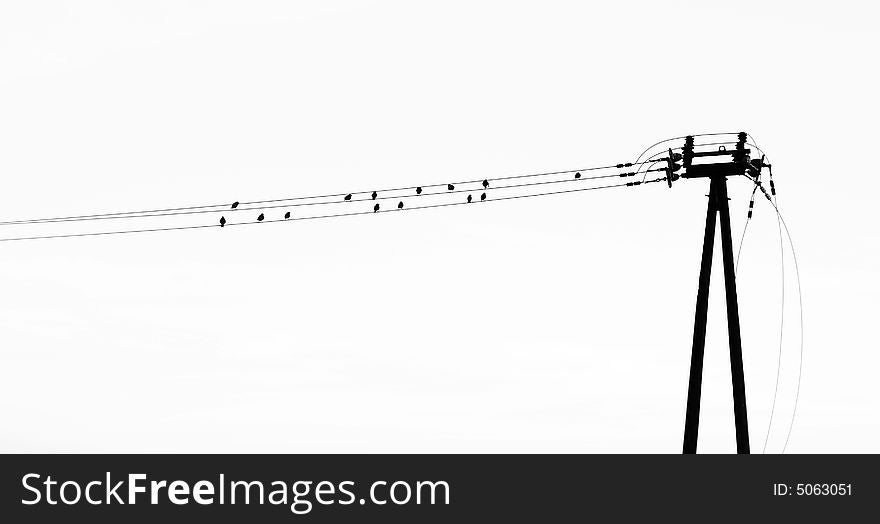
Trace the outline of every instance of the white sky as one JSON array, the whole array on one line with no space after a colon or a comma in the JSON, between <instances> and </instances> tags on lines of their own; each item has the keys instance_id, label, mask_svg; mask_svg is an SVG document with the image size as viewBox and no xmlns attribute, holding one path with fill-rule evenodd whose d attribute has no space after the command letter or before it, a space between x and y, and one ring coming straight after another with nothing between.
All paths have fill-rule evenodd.
<instances>
[{"instance_id":1,"label":"white sky","mask_svg":"<svg viewBox=\"0 0 880 524\"><path fill-rule=\"evenodd\" d=\"M4 184L0 220L364 190L601 165L630 160L652 142L689 133L747 130L771 158L783 213L795 236L804 288L806 335L803 386L789 452L879 452L880 432L875 332L878 263L877 178L869 161L877 139L876 8L862 2L607 2L592 6L579 2L172 2L4 2L0 7L0 167ZM4 451L183 452L680 452L707 183L688 183L433 210L288 224L98 238L0 243L0 449ZM778 235L770 208L760 201L743 250L739 283L752 448L762 450L776 375L780 290ZM700 452L735 450L721 265L716 263L710 302ZM790 257L786 265L786 324L780 397L767 451L780 451L791 413L798 358L796 291ZM734 234L741 232L750 188L731 181Z\"/></svg>"}]
</instances>

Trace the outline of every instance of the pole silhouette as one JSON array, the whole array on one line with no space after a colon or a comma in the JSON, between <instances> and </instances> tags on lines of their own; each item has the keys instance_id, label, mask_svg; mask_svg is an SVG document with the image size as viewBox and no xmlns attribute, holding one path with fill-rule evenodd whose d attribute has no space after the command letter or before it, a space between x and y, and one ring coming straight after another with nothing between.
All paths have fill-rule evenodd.
<instances>
[{"instance_id":1,"label":"pole silhouette","mask_svg":"<svg viewBox=\"0 0 880 524\"><path fill-rule=\"evenodd\" d=\"M746 134L741 132L734 151L721 150L710 152L694 153L693 137L687 137L682 155L686 172L681 178L710 178L710 184L697 296L683 443L683 454L696 454L698 435L703 363L708 305L708 297L715 238L716 218L720 218L722 258L724 274L730 359L737 453L750 454L741 336L727 188L727 177L750 174L757 180L763 162L749 163L748 158L749 150L745 148ZM710 157L732 155L734 161L693 165L694 157Z\"/></svg>"}]
</instances>

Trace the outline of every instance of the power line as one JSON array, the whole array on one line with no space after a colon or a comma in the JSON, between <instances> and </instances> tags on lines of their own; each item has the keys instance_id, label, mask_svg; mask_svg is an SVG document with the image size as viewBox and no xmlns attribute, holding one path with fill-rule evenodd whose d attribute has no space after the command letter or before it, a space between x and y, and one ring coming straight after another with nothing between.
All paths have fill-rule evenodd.
<instances>
[{"instance_id":1,"label":"power line","mask_svg":"<svg viewBox=\"0 0 880 524\"><path fill-rule=\"evenodd\" d=\"M229 223L225 227L248 225L263 223L290 222L317 219L335 218L383 213L389 213L413 210L438 208L465 205L478 205L483 202L472 202L460 201L411 207L397 208L374 211L362 211L301 217L294 217L287 219L271 219L260 222L251 222ZM42 235L26 237L0 238L0 242L12 242L16 241L104 236L123 234L187 230L193 229L216 228L221 226L213 224L202 224L198 225L127 230L49 235ZM632 187L633 182L624 183L530 194L506 196L488 199L484 202L492 202L571 193L625 187ZM656 179L645 182L645 184L663 181L666 177L661 177Z\"/></svg>"},{"instance_id":2,"label":"power line","mask_svg":"<svg viewBox=\"0 0 880 524\"><path fill-rule=\"evenodd\" d=\"M230 202L222 203L146 209L142 210L113 212L0 221L0 226L38 224L45 223L86 221L91 219L100 220L119 218L146 218L166 215L170 216L191 214L220 212L230 210ZM647 164L663 153L659 153L646 160L640 160L645 153L657 145L684 137L675 137L658 142L647 149L633 162L602 166L491 178L492 182L537 177L629 167L636 167L636 174L640 173ZM290 206L312 205L311 203L293 204L302 201L331 198L341 198L352 195L371 195L372 191L357 191L350 193L337 193L247 201L237 203L246 206L291 202ZM419 186L407 186L374 190L379 194L430 188L440 188L449 184L456 185L476 184L488 179L479 179L446 183L438 183ZM235 209L239 211L276 208L285 206L265 206ZM696 147L715 145L730 144L734 141L700 144ZM693 136L718 136L736 133L706 133ZM406 195L379 196L375 200L397 198ZM594 177L582 177L583 180L602 178L610 178L617 175ZM352 201L363 201L368 199L356 199ZM681 150L679 146L672 150Z\"/></svg>"},{"instance_id":3,"label":"power line","mask_svg":"<svg viewBox=\"0 0 880 524\"><path fill-rule=\"evenodd\" d=\"M422 198L470 192L475 192L471 189L457 189L418 194L381 196L344 200L339 200L320 202L310 202L290 203L253 207L237 207L233 210L227 209L191 209L184 211L122 215L97 215L72 218L5 222L0 225L25 225L63 223L104 220L132 219L222 213L229 212L240 213L244 211L248 211L328 205L391 200L397 200L403 198ZM628 173L614 173L614 174L546 181L542 181L490 187L490 190L511 189L561 183L578 183L582 181L633 176ZM524 175L513 177L506 177L490 179L494 181L520 179L527 177L544 176L566 173L579 173L586 170L556 172L540 175ZM420 187L449 187L450 184L434 184ZM477 182L454 182L452 186ZM279 199L271 202L287 201L292 199ZM400 190L382 190L386 193ZM306 198L318 198L316 197L302 197Z\"/></svg>"},{"instance_id":4,"label":"power line","mask_svg":"<svg viewBox=\"0 0 880 524\"><path fill-rule=\"evenodd\" d=\"M80 221L90 219L119 218L149 216L157 216L161 214L185 214L189 211L199 211L209 213L230 210L230 202L226 203L159 208L143 210L114 212L16 220L0 221L0 226L7 225L22 225L40 223L65 222ZM609 169L618 169L635 166L637 163L619 163L613 165L599 166L548 172L536 173L462 181L381 189L374 190L377 194L405 191L414 191L418 189L445 187L451 184L456 185L478 184L485 180L500 181L585 172L590 172ZM271 204L283 202L296 202L308 200L327 198L343 198L349 195L371 195L372 191L356 191L349 193L333 193L329 194L259 200L238 202L240 205ZM580 178L586 180L594 178L610 178L616 175L589 177ZM399 198L404 195L381 196L381 198ZM305 204L290 204L292 206ZM261 207L249 209L261 209Z\"/></svg>"}]
</instances>

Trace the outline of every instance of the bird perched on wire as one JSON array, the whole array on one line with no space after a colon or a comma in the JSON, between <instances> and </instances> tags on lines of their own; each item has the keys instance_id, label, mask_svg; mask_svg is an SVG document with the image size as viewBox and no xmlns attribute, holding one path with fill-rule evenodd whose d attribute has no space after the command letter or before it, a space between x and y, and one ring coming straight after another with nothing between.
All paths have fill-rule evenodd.
<instances>
[{"instance_id":1,"label":"bird perched on wire","mask_svg":"<svg viewBox=\"0 0 880 524\"><path fill-rule=\"evenodd\" d=\"M236 201L231 205L231 209L235 209L239 206L239 202L237 201Z\"/></svg>"},{"instance_id":2,"label":"bird perched on wire","mask_svg":"<svg viewBox=\"0 0 880 524\"><path fill-rule=\"evenodd\" d=\"M469 195L467 197L467 202L470 203L472 202L472 197L473 196Z\"/></svg>"},{"instance_id":3,"label":"bird perched on wire","mask_svg":"<svg viewBox=\"0 0 880 524\"><path fill-rule=\"evenodd\" d=\"M487 196L485 192L483 194L482 192L480 199L481 201L485 201Z\"/></svg>"},{"instance_id":4,"label":"bird perched on wire","mask_svg":"<svg viewBox=\"0 0 880 524\"><path fill-rule=\"evenodd\" d=\"M419 195L422 193L422 189L421 187L417 187L416 190L416 194Z\"/></svg>"},{"instance_id":5,"label":"bird perched on wire","mask_svg":"<svg viewBox=\"0 0 880 524\"><path fill-rule=\"evenodd\" d=\"M575 179L579 179L581 178L581 174L578 172L576 172L574 177Z\"/></svg>"},{"instance_id":6,"label":"bird perched on wire","mask_svg":"<svg viewBox=\"0 0 880 524\"><path fill-rule=\"evenodd\" d=\"M455 189L453 188L455 188L453 184L447 184L449 185L447 187L450 191Z\"/></svg>"},{"instance_id":7,"label":"bird perched on wire","mask_svg":"<svg viewBox=\"0 0 880 524\"><path fill-rule=\"evenodd\" d=\"M489 183L487 179L483 179L485 180L482 183L482 185L484 189L489 187Z\"/></svg>"},{"instance_id":8,"label":"bird perched on wire","mask_svg":"<svg viewBox=\"0 0 880 524\"><path fill-rule=\"evenodd\" d=\"M346 201L350 201L352 198L352 194L349 194L344 197L345 202Z\"/></svg>"},{"instance_id":9,"label":"bird perched on wire","mask_svg":"<svg viewBox=\"0 0 880 524\"><path fill-rule=\"evenodd\" d=\"M377 203L376 202L373 209L374 213L379 211L380 207L381 206Z\"/></svg>"},{"instance_id":10,"label":"bird perched on wire","mask_svg":"<svg viewBox=\"0 0 880 524\"><path fill-rule=\"evenodd\" d=\"M375 191L371 193L373 194L371 195L373 200L375 200L377 197L377 192Z\"/></svg>"},{"instance_id":11,"label":"bird perched on wire","mask_svg":"<svg viewBox=\"0 0 880 524\"><path fill-rule=\"evenodd\" d=\"M404 205L402 201L401 200L398 204L397 208L399 209L403 209Z\"/></svg>"},{"instance_id":12,"label":"bird perched on wire","mask_svg":"<svg viewBox=\"0 0 880 524\"><path fill-rule=\"evenodd\" d=\"M224 216L221 216L220 221L219 220L220 227L224 227L227 221L226 220Z\"/></svg>"},{"instance_id":13,"label":"bird perched on wire","mask_svg":"<svg viewBox=\"0 0 880 524\"><path fill-rule=\"evenodd\" d=\"M291 215L290 211L289 211L285 213L284 217L285 219L289 219Z\"/></svg>"},{"instance_id":14,"label":"bird perched on wire","mask_svg":"<svg viewBox=\"0 0 880 524\"><path fill-rule=\"evenodd\" d=\"M261 222L262 221L263 221L265 217L263 213L262 213L257 217L257 221Z\"/></svg>"}]
</instances>

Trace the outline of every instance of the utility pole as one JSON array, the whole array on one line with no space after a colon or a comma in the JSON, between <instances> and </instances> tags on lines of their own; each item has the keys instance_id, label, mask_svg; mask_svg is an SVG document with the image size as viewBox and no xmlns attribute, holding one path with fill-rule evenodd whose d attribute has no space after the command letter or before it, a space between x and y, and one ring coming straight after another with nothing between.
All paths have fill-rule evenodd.
<instances>
[{"instance_id":1,"label":"utility pole","mask_svg":"<svg viewBox=\"0 0 880 524\"><path fill-rule=\"evenodd\" d=\"M710 183L697 297L683 444L683 454L696 454L698 434L703 361L704 354L709 290L716 225L716 217L720 217L722 251L725 285L733 398L737 448L737 453L746 454L750 453L740 327L727 187L727 177L742 175L753 177L757 180L763 161L749 161L750 150L745 149L747 133L740 133L734 150L721 149L707 152L694 152L694 137L687 136L681 157L685 171L680 177L689 179L708 178ZM694 160L700 158L714 159L726 156L733 157L728 161L712 162L695 164ZM669 183L677 177L672 172L676 166L670 161L667 178Z\"/></svg>"}]
</instances>

